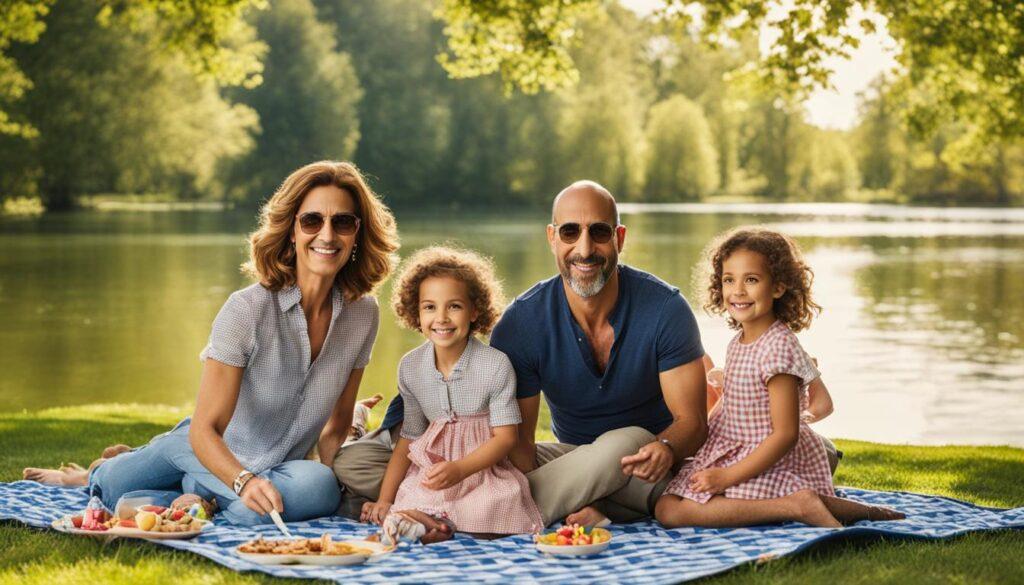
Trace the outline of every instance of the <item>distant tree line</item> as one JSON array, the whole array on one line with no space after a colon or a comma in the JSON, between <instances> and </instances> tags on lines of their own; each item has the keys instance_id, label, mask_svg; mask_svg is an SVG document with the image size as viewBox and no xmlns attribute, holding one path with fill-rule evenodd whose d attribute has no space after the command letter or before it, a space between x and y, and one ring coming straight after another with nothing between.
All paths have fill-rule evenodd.
<instances>
[{"instance_id":1,"label":"distant tree line","mask_svg":"<svg viewBox=\"0 0 1024 585\"><path fill-rule=\"evenodd\" d=\"M601 181L624 200L668 202L730 197L775 201L796 200L838 201L879 199L916 202L1018 204L1024 201L1024 147L1011 134L982 137L971 123L939 120L928 134L913 131L904 78L881 79L863 96L860 126L847 133L807 125L798 95L762 83L743 73L759 60L755 31L736 33L736 41L711 47L689 28L661 19L644 19L610 1L597 10L579 10L572 23L580 39L550 60L536 63L537 94L515 91L508 76L529 81L530 69L517 61L499 75L451 77L469 65L438 64L438 55L450 54L454 26L474 16L459 2L441 2L448 20L438 20L433 3L416 0L286 0L249 12L232 37L245 66L222 67L233 75L204 75L192 56L169 47L161 19L140 17L127 24L106 23L107 0L61 0L39 19L45 26L34 43L13 43L4 50L32 86L0 111L32 131L0 133L0 196L40 196L49 209L69 208L81 194L159 192L178 199L228 200L251 206L267 197L290 170L313 159L354 159L392 205L426 207L539 205L570 180L586 177ZM546 84L562 67L575 78L572 85Z\"/></svg>"}]
</instances>

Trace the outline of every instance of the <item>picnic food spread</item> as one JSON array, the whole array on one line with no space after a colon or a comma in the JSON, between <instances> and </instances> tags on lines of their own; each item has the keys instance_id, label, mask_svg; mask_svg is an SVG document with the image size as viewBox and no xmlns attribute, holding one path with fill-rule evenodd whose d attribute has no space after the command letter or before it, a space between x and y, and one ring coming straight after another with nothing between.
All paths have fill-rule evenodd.
<instances>
[{"instance_id":1,"label":"picnic food spread","mask_svg":"<svg viewBox=\"0 0 1024 585\"><path fill-rule=\"evenodd\" d=\"M603 528L594 528L587 532L586 528L578 524L564 525L555 531L547 534L535 535L534 539L537 544L560 546L581 546L604 543L611 540L611 533Z\"/></svg>"},{"instance_id":2,"label":"picnic food spread","mask_svg":"<svg viewBox=\"0 0 1024 585\"><path fill-rule=\"evenodd\" d=\"M135 531L158 533L198 533L209 521L205 511L200 505L194 505L187 509L148 505L141 506L134 509L134 514L128 518L114 516L104 508L99 499L93 497L81 515L66 516L55 522L55 527L59 528L96 532L112 531L112 535Z\"/></svg>"},{"instance_id":3,"label":"picnic food spread","mask_svg":"<svg viewBox=\"0 0 1024 585\"><path fill-rule=\"evenodd\" d=\"M287 540L264 540L261 536L254 540L249 541L237 547L238 552L249 554L300 555L350 555L354 554L371 555L376 551L343 542L333 542L329 534L324 533L318 538L303 538Z\"/></svg>"}]
</instances>

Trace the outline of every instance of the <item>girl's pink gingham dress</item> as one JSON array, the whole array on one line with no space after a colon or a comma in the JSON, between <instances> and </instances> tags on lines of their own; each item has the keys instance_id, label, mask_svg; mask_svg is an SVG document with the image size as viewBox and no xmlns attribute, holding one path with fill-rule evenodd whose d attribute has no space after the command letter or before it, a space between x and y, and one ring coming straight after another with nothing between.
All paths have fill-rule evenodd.
<instances>
[{"instance_id":1,"label":"girl's pink gingham dress","mask_svg":"<svg viewBox=\"0 0 1024 585\"><path fill-rule=\"evenodd\" d=\"M497 534L532 533L545 527L540 512L531 495L528 480L507 458L495 465L472 475L445 490L433 490L421 485L427 470L436 463L464 458L492 437L492 427L519 423L521 418L515 398L515 375L511 364L505 355L471 337L466 349L447 380L435 368L433 346L428 342L406 355L399 366L399 388L405 402L405 418L401 436L412 440L409 455L411 464L397 494L392 511L417 509L436 516L444 515L462 532Z\"/></svg>"},{"instance_id":2,"label":"girl's pink gingham dress","mask_svg":"<svg viewBox=\"0 0 1024 585\"><path fill-rule=\"evenodd\" d=\"M820 375L792 332L781 321L777 321L752 344L740 344L741 332L730 342L726 359L724 392L720 406L710 421L708 439L690 462L686 463L664 492L703 503L707 502L713 494L692 491L688 486L691 473L705 469L728 467L747 457L772 431L767 382L775 374L790 374L800 379L800 410L805 409L808 401L807 384ZM825 449L819 437L804 422L800 422L798 443L780 461L760 475L738 485L727 488L723 495L730 498L747 499L766 499L784 496L808 488L825 495L834 495L832 480Z\"/></svg>"}]
</instances>

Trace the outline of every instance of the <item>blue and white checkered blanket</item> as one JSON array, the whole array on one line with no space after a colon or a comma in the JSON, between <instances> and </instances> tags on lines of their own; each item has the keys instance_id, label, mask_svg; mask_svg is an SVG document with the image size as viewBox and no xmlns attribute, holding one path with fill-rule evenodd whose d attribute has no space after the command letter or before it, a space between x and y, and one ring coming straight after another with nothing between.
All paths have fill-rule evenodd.
<instances>
[{"instance_id":1,"label":"blue and white checkered blanket","mask_svg":"<svg viewBox=\"0 0 1024 585\"><path fill-rule=\"evenodd\" d=\"M344 582L387 583L410 582L591 582L612 580L625 583L674 583L722 572L742 564L791 554L830 538L859 535L938 539L976 531L1024 528L1024 507L1007 510L987 508L948 498L901 492L879 492L845 488L842 494L858 501L892 507L908 514L905 521L862 523L842 529L811 528L797 523L741 529L665 529L651 522L612 526L613 543L605 553L587 558L554 558L537 553L526 535L485 542L461 535L445 543L405 548L360 566L335 568L256 565L234 556L234 547L260 534L272 539L280 536L273 526L245 529L218 524L191 541L152 541L156 544L193 552L237 571L258 571L279 577L318 578ZM88 501L84 489L47 487L33 482L0 483L0 519L17 520L34 527L48 528L53 519L82 510ZM326 531L337 539L364 538L375 531L373 527L338 517L288 525L294 535L317 536Z\"/></svg>"}]
</instances>

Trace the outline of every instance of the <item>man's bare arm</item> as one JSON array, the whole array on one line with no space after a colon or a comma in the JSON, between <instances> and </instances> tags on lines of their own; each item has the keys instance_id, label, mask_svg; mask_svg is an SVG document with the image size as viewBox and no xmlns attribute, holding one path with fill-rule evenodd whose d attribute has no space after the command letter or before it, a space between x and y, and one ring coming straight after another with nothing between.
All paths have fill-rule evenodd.
<instances>
[{"instance_id":1,"label":"man's bare arm","mask_svg":"<svg viewBox=\"0 0 1024 585\"><path fill-rule=\"evenodd\" d=\"M674 464L695 453L707 438L706 375L702 357L688 363L660 373L659 378L665 402L673 417L673 422L657 436L657 440L641 448L637 454L622 458L623 472L650 482L658 482L667 475ZM667 440L668 444L662 443L661 439Z\"/></svg>"},{"instance_id":2,"label":"man's bare arm","mask_svg":"<svg viewBox=\"0 0 1024 585\"><path fill-rule=\"evenodd\" d=\"M534 396L517 400L523 421L518 428L519 437L516 446L509 455L511 462L524 474L536 468L536 455L535 432L539 413L540 393Z\"/></svg>"}]
</instances>

